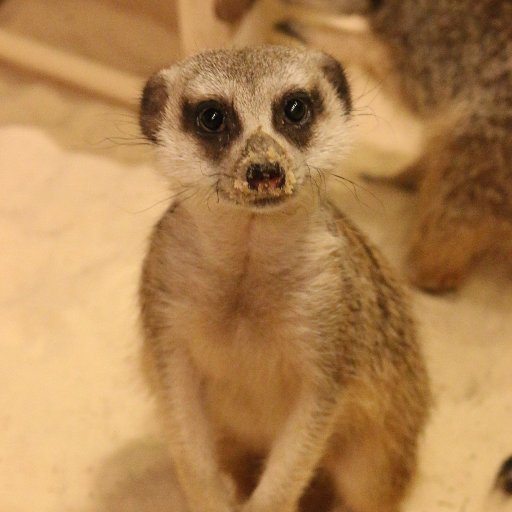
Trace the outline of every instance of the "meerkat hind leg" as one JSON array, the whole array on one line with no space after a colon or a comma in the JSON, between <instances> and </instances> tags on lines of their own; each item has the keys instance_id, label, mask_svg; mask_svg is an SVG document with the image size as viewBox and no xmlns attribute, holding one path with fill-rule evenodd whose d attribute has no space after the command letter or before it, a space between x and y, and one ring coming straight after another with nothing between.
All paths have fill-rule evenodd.
<instances>
[{"instance_id":1,"label":"meerkat hind leg","mask_svg":"<svg viewBox=\"0 0 512 512\"><path fill-rule=\"evenodd\" d=\"M428 291L437 292L449 291L458 287L468 274L476 260L488 251L499 237L500 226L509 215L507 209L512 199L512 189L504 177L500 176L499 159L493 156L501 151L477 136L472 137L462 136L447 142L446 146L433 148L436 154L425 173L418 200L418 218L414 227L408 259L411 280L415 285Z\"/></svg>"},{"instance_id":2,"label":"meerkat hind leg","mask_svg":"<svg viewBox=\"0 0 512 512\"><path fill-rule=\"evenodd\" d=\"M406 451L401 453L393 452L377 441L380 436L376 435L374 439L359 440L339 452L338 456L330 459L328 465L336 486L340 504L334 512L398 512L402 501L415 471L415 457Z\"/></svg>"},{"instance_id":3,"label":"meerkat hind leg","mask_svg":"<svg viewBox=\"0 0 512 512\"><path fill-rule=\"evenodd\" d=\"M411 247L408 254L409 278L414 285L427 291L439 293L451 291L459 287L463 282L476 258L483 253L489 244L487 234L490 228L483 224L470 226L466 225L462 222L443 222L442 216L422 217L415 230Z\"/></svg>"}]
</instances>

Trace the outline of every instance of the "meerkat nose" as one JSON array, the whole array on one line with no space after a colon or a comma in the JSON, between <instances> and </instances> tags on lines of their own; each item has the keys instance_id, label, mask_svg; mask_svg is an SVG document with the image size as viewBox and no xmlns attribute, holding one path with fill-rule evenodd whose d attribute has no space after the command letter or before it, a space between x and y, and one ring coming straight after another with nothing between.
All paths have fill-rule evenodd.
<instances>
[{"instance_id":1,"label":"meerkat nose","mask_svg":"<svg viewBox=\"0 0 512 512\"><path fill-rule=\"evenodd\" d=\"M261 191L271 189L283 188L285 184L285 174L283 169L278 163L265 163L263 164L251 164L248 169L246 175L247 182L250 189Z\"/></svg>"}]
</instances>

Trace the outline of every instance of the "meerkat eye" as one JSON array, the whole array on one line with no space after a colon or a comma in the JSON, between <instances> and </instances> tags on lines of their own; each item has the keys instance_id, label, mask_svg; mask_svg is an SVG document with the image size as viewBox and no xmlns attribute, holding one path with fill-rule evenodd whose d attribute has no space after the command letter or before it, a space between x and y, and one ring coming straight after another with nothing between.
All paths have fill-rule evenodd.
<instances>
[{"instance_id":1,"label":"meerkat eye","mask_svg":"<svg viewBox=\"0 0 512 512\"><path fill-rule=\"evenodd\" d=\"M292 97L287 99L286 98L283 108L286 120L291 123L296 124L301 124L305 122L309 116L310 112L309 105L305 99L300 97Z\"/></svg>"},{"instance_id":2,"label":"meerkat eye","mask_svg":"<svg viewBox=\"0 0 512 512\"><path fill-rule=\"evenodd\" d=\"M197 117L197 125L203 130L209 133L217 133L222 131L225 127L225 114L221 105L215 104L208 104L200 107Z\"/></svg>"}]
</instances>

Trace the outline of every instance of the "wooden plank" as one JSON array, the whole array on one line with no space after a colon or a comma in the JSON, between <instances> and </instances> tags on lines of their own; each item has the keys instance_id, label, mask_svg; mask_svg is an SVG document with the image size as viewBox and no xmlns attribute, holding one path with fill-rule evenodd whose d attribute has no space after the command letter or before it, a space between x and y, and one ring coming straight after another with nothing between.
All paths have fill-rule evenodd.
<instances>
[{"instance_id":1,"label":"wooden plank","mask_svg":"<svg viewBox=\"0 0 512 512\"><path fill-rule=\"evenodd\" d=\"M145 79L110 67L23 36L0 29L0 62L62 83L132 109L137 109L140 95Z\"/></svg>"}]
</instances>

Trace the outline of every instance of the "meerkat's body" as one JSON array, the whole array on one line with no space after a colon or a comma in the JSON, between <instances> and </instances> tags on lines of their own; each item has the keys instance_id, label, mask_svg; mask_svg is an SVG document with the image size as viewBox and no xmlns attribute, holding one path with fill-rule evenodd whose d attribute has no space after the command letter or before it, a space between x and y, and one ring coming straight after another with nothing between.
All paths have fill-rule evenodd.
<instances>
[{"instance_id":1,"label":"meerkat's body","mask_svg":"<svg viewBox=\"0 0 512 512\"><path fill-rule=\"evenodd\" d=\"M416 163L391 181L410 188L419 188L418 218L415 226L410 254L411 278L418 286L435 291L442 291L457 287L470 271L472 265L477 258L488 251L510 251L512 236L512 3L507 0L379 0L367 2L368 33L342 33L296 25L295 30L305 40L320 47L328 47L346 63L358 65L378 80L379 85L425 121L427 137L423 154ZM303 3L336 7L336 0L294 0Z\"/></svg>"},{"instance_id":2,"label":"meerkat's body","mask_svg":"<svg viewBox=\"0 0 512 512\"><path fill-rule=\"evenodd\" d=\"M293 512L317 474L327 474L335 491L333 504L357 512L396 512L415 472L417 440L426 418L429 401L428 381L402 290L379 255L347 220L328 204L306 169L321 168L326 174L340 159L335 139L344 140L350 102L341 68L325 55L275 47L257 49L208 53L194 58L149 81L143 100L141 120L145 134L161 146L164 163L181 166L173 172L194 184L195 196L171 206L156 226L144 268L141 289L145 363L168 429L171 456L191 511L231 512L241 506L242 512ZM206 131L201 123L213 97L225 123L221 131ZM298 98L306 104L307 112L300 122L281 119L281 107ZM187 124L188 104L196 104L193 131L187 143L172 131ZM223 145L223 153L213 157L211 143ZM268 167L256 179L254 165ZM189 150L192 167L181 159ZM237 491L231 490L230 477L235 480Z\"/></svg>"}]
</instances>

